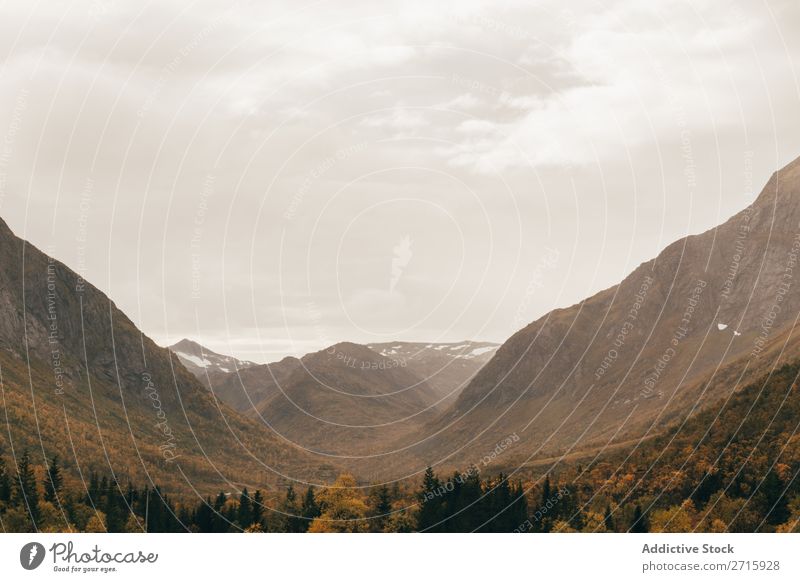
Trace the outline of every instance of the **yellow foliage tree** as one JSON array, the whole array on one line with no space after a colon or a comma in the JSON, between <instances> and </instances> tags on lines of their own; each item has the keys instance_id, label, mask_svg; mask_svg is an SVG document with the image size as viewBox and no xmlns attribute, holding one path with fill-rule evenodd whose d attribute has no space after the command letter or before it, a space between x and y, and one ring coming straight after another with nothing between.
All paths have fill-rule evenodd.
<instances>
[{"instance_id":1,"label":"yellow foliage tree","mask_svg":"<svg viewBox=\"0 0 800 582\"><path fill-rule=\"evenodd\" d=\"M85 531L87 533L106 533L106 518L105 514L101 511L97 511L95 515L90 518L86 526Z\"/></svg>"},{"instance_id":2,"label":"yellow foliage tree","mask_svg":"<svg viewBox=\"0 0 800 582\"><path fill-rule=\"evenodd\" d=\"M354 477L348 474L342 474L337 479L333 486L325 489L319 493L318 498L321 509L321 515L312 522L309 528L309 532L316 533L355 533L368 531L369 525L366 518L368 509L361 492Z\"/></svg>"}]
</instances>

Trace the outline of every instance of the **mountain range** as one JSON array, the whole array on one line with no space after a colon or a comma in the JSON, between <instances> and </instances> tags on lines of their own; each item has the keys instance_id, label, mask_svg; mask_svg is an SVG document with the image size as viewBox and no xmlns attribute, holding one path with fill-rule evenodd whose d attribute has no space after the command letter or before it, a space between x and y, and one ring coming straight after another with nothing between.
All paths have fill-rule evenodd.
<instances>
[{"instance_id":1,"label":"mountain range","mask_svg":"<svg viewBox=\"0 0 800 582\"><path fill-rule=\"evenodd\" d=\"M521 329L501 345L468 341L457 343L393 342L364 345L345 341L313 353L260 365L216 353L188 339L163 349L146 337L107 297L68 268L17 237L0 220L0 370L5 413L14 447L58 452L80 472L99 465L189 491L245 484L273 485L292 479L326 483L341 469L351 470L364 482L416 475L428 465L450 468L490 464L497 469L549 463L579 456L598 457L655 437L701 412L713 411L748 382L797 357L800 338L795 328L800 308L800 163L799 159L774 174L753 203L716 228L674 242L619 283L572 306L554 310Z\"/></svg>"}]
</instances>

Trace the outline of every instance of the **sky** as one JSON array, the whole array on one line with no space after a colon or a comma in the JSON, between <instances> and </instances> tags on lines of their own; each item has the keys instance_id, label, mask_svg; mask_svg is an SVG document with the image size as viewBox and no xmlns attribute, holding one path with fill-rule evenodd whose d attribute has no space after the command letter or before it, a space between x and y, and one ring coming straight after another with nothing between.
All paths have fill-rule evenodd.
<instances>
[{"instance_id":1,"label":"sky","mask_svg":"<svg viewBox=\"0 0 800 582\"><path fill-rule=\"evenodd\" d=\"M712 228L751 203L773 171L800 156L800 5L795 0L587 1L484 1L210 2L113 0L78 2L13 0L0 3L0 214L16 233L70 266L106 293L147 334L163 346L188 336L219 352L263 363L320 349L337 342L502 340L554 308L569 306L617 282L674 240Z\"/></svg>"}]
</instances>

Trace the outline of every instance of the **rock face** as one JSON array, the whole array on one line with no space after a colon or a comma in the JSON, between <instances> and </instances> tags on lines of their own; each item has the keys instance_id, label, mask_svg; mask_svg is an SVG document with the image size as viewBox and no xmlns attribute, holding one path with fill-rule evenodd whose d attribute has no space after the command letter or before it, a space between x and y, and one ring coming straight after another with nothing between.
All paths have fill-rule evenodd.
<instances>
[{"instance_id":1,"label":"rock face","mask_svg":"<svg viewBox=\"0 0 800 582\"><path fill-rule=\"evenodd\" d=\"M12 440L15 450L28 449L49 455L58 452L69 470L113 472L122 483L128 476L143 484L149 478L168 489L207 492L236 489L238 483L264 487L290 477L323 481L336 474L328 459L314 458L271 434L263 425L247 419L215 400L171 353L148 339L105 295L64 266L15 236L4 222L0 222L0 368L10 435L1 438Z\"/></svg>"},{"instance_id":2,"label":"rock face","mask_svg":"<svg viewBox=\"0 0 800 582\"><path fill-rule=\"evenodd\" d=\"M725 396L755 372L767 369L780 354L775 342L795 341L793 330L800 310L800 159L774 174L754 203L717 228L674 242L654 259L640 266L619 284L566 309L555 310L513 335L460 394L452 408L426 429L440 436L417 448L418 455L431 461L448 458L458 464L470 462L513 432L521 438L505 455L518 461L535 455L558 454L586 447L598 447L651 434L667 424Z\"/></svg>"}]
</instances>

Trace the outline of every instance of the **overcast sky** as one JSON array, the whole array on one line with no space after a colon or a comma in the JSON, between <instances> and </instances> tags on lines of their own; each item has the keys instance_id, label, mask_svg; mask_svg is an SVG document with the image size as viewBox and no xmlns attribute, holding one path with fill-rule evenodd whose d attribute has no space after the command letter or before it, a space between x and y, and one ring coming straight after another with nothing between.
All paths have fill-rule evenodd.
<instances>
[{"instance_id":1,"label":"overcast sky","mask_svg":"<svg viewBox=\"0 0 800 582\"><path fill-rule=\"evenodd\" d=\"M618 281L673 240L711 228L750 203L772 172L800 155L800 4L797 0L585 1L483 1L209 2L117 0L78 2L11 0L0 7L0 214L17 233L71 266L104 291L151 337L164 344L187 336L223 352L262 362L300 354L340 341L503 339L553 308L570 305Z\"/></svg>"}]
</instances>

